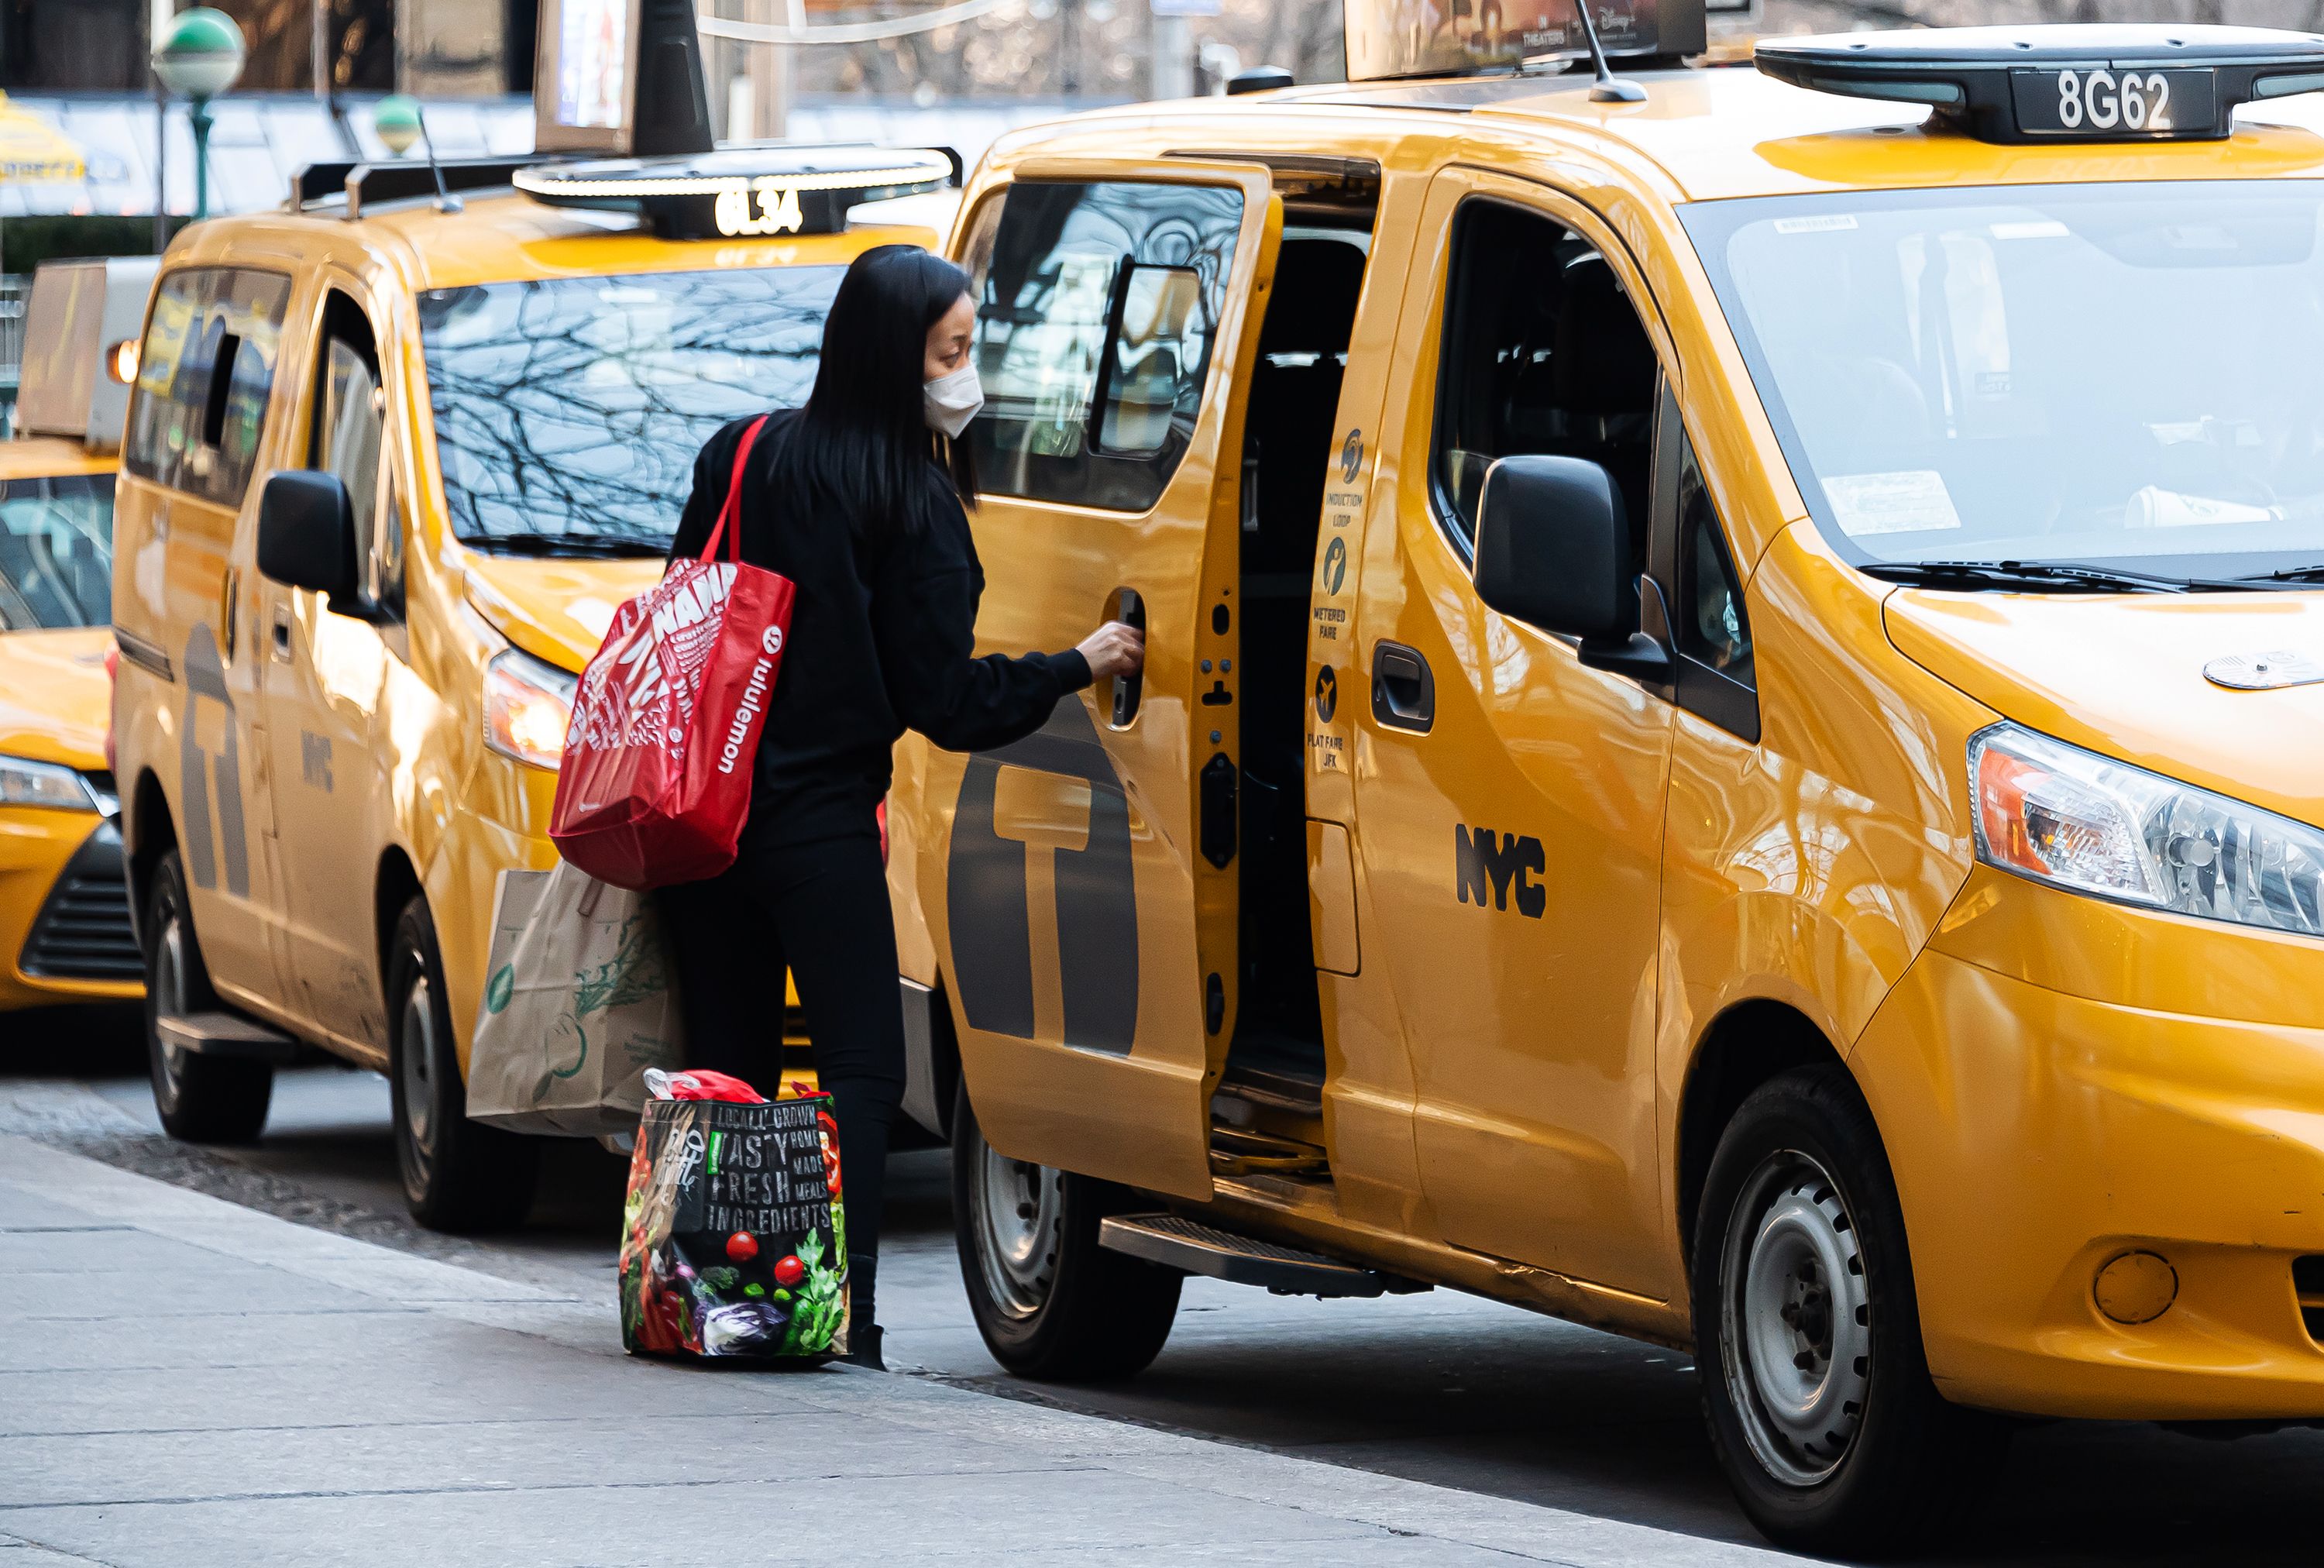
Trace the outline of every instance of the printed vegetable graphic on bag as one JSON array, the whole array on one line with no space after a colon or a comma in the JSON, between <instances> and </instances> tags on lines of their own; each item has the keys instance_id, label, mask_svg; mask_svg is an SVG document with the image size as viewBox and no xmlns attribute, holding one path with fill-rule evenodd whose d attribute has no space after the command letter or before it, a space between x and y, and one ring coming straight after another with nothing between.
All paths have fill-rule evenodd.
<instances>
[{"instance_id":1,"label":"printed vegetable graphic on bag","mask_svg":"<svg viewBox=\"0 0 2324 1568\"><path fill-rule=\"evenodd\" d=\"M825 1093L753 1104L706 1099L650 1099L632 1163L619 1268L624 1346L632 1352L762 1358L825 1357L846 1352L848 1324L844 1214Z\"/></svg>"}]
</instances>

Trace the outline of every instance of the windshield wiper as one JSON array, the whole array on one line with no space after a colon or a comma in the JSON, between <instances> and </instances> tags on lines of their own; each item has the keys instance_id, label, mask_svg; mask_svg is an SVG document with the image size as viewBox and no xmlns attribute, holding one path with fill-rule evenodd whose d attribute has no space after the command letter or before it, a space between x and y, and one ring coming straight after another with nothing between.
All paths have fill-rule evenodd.
<instances>
[{"instance_id":1,"label":"windshield wiper","mask_svg":"<svg viewBox=\"0 0 2324 1568\"><path fill-rule=\"evenodd\" d=\"M2144 592L2183 593L2199 590L2260 591L2268 586L2263 578L2212 579L2173 576L2090 566L2050 562L1941 560L1922 562L1877 562L1861 568L1869 575L1904 585L1944 589L2030 588L2066 592Z\"/></svg>"},{"instance_id":2,"label":"windshield wiper","mask_svg":"<svg viewBox=\"0 0 2324 1568\"><path fill-rule=\"evenodd\" d=\"M668 555L668 541L641 537L574 532L530 532L523 533L463 536L460 542L481 552L542 557L582 557L602 558L658 558Z\"/></svg>"},{"instance_id":3,"label":"windshield wiper","mask_svg":"<svg viewBox=\"0 0 2324 1568\"><path fill-rule=\"evenodd\" d=\"M2258 575L2244 579L2246 584L2256 586L2279 583L2293 586L2307 586L2324 583L2324 565L2311 565Z\"/></svg>"}]
</instances>

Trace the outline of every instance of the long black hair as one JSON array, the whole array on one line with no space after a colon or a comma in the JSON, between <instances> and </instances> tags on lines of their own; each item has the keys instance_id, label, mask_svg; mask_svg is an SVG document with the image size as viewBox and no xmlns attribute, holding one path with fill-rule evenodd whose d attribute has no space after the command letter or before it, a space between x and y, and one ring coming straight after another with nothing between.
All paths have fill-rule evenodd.
<instances>
[{"instance_id":1,"label":"long black hair","mask_svg":"<svg viewBox=\"0 0 2324 1568\"><path fill-rule=\"evenodd\" d=\"M974 506L977 488L966 443L949 441L926 423L923 393L927 334L971 290L969 274L947 260L911 245L888 244L863 251L848 268L827 315L816 378L803 413L777 463L808 497L844 508L856 529L882 542L909 531L921 512L931 461L947 475L964 506Z\"/></svg>"}]
</instances>

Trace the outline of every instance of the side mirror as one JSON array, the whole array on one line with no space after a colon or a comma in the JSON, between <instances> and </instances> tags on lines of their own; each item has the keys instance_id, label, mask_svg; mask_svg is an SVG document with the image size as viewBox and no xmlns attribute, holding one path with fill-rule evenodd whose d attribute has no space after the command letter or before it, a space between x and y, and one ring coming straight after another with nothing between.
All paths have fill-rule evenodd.
<instances>
[{"instance_id":1,"label":"side mirror","mask_svg":"<svg viewBox=\"0 0 2324 1568\"><path fill-rule=\"evenodd\" d=\"M341 480L327 472L286 469L270 475L262 493L258 515L257 565L268 579L326 594L341 613L355 609L359 580L355 528L350 498Z\"/></svg>"},{"instance_id":2,"label":"side mirror","mask_svg":"<svg viewBox=\"0 0 2324 1568\"><path fill-rule=\"evenodd\" d=\"M1582 663L1648 680L1667 680L1672 668L1667 650L1640 631L1640 596L1632 529L1620 493L1602 466L1580 458L1526 454L1494 461L1484 478L1476 528L1473 581L1480 600L1502 614L1552 633L1579 638Z\"/></svg>"}]
</instances>

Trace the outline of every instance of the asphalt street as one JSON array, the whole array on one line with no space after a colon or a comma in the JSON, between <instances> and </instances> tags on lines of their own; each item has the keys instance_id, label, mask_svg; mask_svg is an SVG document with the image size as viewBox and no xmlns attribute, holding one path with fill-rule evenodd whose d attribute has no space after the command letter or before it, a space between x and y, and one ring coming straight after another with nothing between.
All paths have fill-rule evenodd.
<instances>
[{"instance_id":1,"label":"asphalt street","mask_svg":"<svg viewBox=\"0 0 2324 1568\"><path fill-rule=\"evenodd\" d=\"M958 1278L942 1153L895 1156L881 1303L890 1360L899 1371L966 1388L1471 1491L1734 1542L1757 1540L1728 1497L1699 1425L1695 1373L1689 1358L1444 1291L1368 1303L1286 1299L1206 1281L1191 1281L1171 1343L1146 1375L1120 1387L1063 1388L1021 1385L998 1371L973 1329ZM555 1145L532 1222L522 1232L484 1240L441 1238L419 1230L404 1216L394 1171L387 1083L374 1075L327 1065L281 1074L265 1138L248 1148L192 1149L161 1136L125 1019L54 1012L0 1021L0 1128L300 1222L528 1283L611 1290L622 1164L588 1143ZM2006 1471L1950 1560L1967 1563L2315 1563L2324 1529L2324 1430L2225 1437L2132 1424L2054 1423L2022 1429Z\"/></svg>"}]
</instances>

